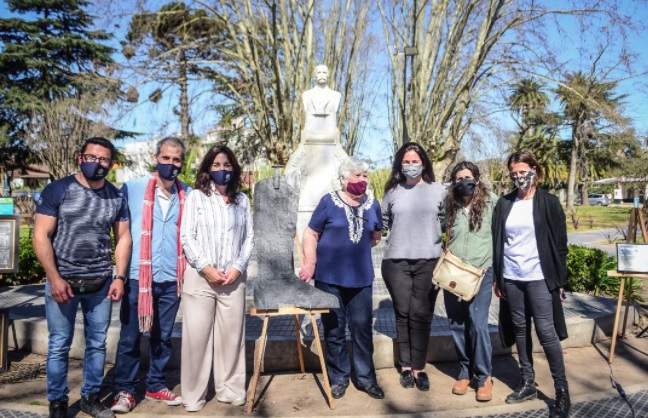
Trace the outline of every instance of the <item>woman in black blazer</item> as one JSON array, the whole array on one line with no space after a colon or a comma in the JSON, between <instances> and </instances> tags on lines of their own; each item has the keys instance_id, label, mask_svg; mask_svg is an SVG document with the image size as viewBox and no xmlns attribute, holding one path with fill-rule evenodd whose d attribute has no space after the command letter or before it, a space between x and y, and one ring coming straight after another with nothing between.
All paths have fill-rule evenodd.
<instances>
[{"instance_id":1,"label":"woman in black blazer","mask_svg":"<svg viewBox=\"0 0 648 418\"><path fill-rule=\"evenodd\" d=\"M534 377L530 318L533 317L537 335L543 346L554 381L556 401L550 417L555 418L568 417L571 404L568 389L561 340L567 337L564 314L561 305L566 278L567 237L565 215L558 198L537 187L542 177L542 170L534 156L528 150L512 153L507 162L510 177L516 188L513 192L499 199L493 214L493 252L494 292L500 299L500 338L507 347L515 342L518 353L521 376L519 385L506 399L506 403L517 403L538 397Z\"/></svg>"}]
</instances>

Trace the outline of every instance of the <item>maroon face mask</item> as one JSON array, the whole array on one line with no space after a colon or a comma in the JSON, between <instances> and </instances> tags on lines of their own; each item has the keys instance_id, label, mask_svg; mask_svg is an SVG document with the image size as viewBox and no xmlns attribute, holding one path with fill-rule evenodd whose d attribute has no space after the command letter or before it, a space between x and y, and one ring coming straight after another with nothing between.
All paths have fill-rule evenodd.
<instances>
[{"instance_id":1,"label":"maroon face mask","mask_svg":"<svg viewBox=\"0 0 648 418\"><path fill-rule=\"evenodd\" d=\"M360 182L352 183L347 183L347 187L346 188L347 192L357 196L362 195L366 192L367 186L367 182L365 181L358 181Z\"/></svg>"}]
</instances>

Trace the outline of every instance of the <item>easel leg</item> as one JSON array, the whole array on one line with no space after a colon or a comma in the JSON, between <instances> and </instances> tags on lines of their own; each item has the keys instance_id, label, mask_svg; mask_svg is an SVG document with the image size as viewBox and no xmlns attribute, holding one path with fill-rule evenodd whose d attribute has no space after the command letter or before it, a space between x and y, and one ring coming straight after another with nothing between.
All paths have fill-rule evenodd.
<instances>
[{"instance_id":1,"label":"easel leg","mask_svg":"<svg viewBox=\"0 0 648 418\"><path fill-rule=\"evenodd\" d=\"M623 328L622 329L621 338L625 338L626 327L627 323L628 315L631 302L633 280L632 278L628 278L628 296L627 296L625 309L624 316Z\"/></svg>"},{"instance_id":2,"label":"easel leg","mask_svg":"<svg viewBox=\"0 0 648 418\"><path fill-rule=\"evenodd\" d=\"M300 369L301 373L305 373L304 361L303 356L301 336L299 322L299 315L295 313L294 318L296 336L297 348L299 357Z\"/></svg>"},{"instance_id":3,"label":"easel leg","mask_svg":"<svg viewBox=\"0 0 648 418\"><path fill-rule=\"evenodd\" d=\"M618 324L620 316L621 309L623 298L624 286L626 278L620 278L620 286L618 299L617 306L613 328L612 340L610 349L609 360L610 365L613 362L616 344L618 328Z\"/></svg>"},{"instance_id":4,"label":"easel leg","mask_svg":"<svg viewBox=\"0 0 648 418\"><path fill-rule=\"evenodd\" d=\"M259 341L257 356L255 363L253 376L248 393L247 408L247 412L251 413L254 405L256 388L257 387L260 371L261 363L264 355L265 347L267 336L267 331L269 319L269 316L265 315L263 320L263 324L262 331Z\"/></svg>"},{"instance_id":5,"label":"easel leg","mask_svg":"<svg viewBox=\"0 0 648 418\"><path fill-rule=\"evenodd\" d=\"M314 337L316 344L321 365L322 373L324 381L324 387L327 397L329 401L330 409L333 410L334 408L334 401L332 395L329 381L322 346L320 339L316 320L315 315L311 313L310 316L314 334Z\"/></svg>"}]
</instances>

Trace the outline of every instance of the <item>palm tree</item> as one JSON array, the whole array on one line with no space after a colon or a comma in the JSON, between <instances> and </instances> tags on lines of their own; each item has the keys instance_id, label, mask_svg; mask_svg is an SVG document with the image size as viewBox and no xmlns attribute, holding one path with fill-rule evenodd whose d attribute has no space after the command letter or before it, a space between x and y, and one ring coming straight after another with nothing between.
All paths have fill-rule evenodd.
<instances>
[{"instance_id":1,"label":"palm tree","mask_svg":"<svg viewBox=\"0 0 648 418\"><path fill-rule=\"evenodd\" d=\"M557 138L558 128L562 120L556 113L547 112L546 109L550 102L548 95L544 91L544 84L528 77L515 83L507 102L513 112L519 119L518 123L519 129L515 149L520 150L524 149L534 153L546 175L546 180L551 188L556 188L561 184L562 161L559 157L559 144Z\"/></svg>"},{"instance_id":2,"label":"palm tree","mask_svg":"<svg viewBox=\"0 0 648 418\"><path fill-rule=\"evenodd\" d=\"M523 78L515 84L507 101L514 114L521 118L519 123L520 129L520 137L529 136L534 136L538 118L544 113L546 108L550 102L548 95L543 91L544 86L541 82L528 78Z\"/></svg>"},{"instance_id":3,"label":"palm tree","mask_svg":"<svg viewBox=\"0 0 648 418\"><path fill-rule=\"evenodd\" d=\"M589 182L591 170L587 169L590 159L597 155L588 151L588 149L597 148L591 145L603 137L604 123L608 122L615 123L623 120L619 112L620 101L626 96L616 95L614 91L618 83L614 81L607 82L598 80L595 76L578 71L567 74L564 80L554 91L562 106L564 119L571 125L571 152L567 194L567 210L573 210L574 189L575 189L578 171L581 171L583 186L582 190L583 204L587 203L587 187ZM592 160L592 164L596 165L597 161Z\"/></svg>"}]
</instances>

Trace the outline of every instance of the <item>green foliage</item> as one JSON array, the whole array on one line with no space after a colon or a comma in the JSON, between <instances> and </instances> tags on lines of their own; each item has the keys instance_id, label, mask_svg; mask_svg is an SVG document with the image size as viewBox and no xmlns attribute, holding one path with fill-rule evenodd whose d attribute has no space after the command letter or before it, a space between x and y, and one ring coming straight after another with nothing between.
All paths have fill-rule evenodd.
<instances>
[{"instance_id":1,"label":"green foliage","mask_svg":"<svg viewBox=\"0 0 648 418\"><path fill-rule=\"evenodd\" d=\"M92 89L98 70L113 62L111 56L113 49L99 42L109 40L110 35L93 27L93 18L82 9L90 3L84 0L5 0L11 13L26 16L0 18L0 44L3 48L0 57L0 126L7 127L9 135L20 135L24 132L26 122L32 117L32 113L39 110L39 101L53 101L76 94L81 90Z\"/></svg>"},{"instance_id":2,"label":"green foliage","mask_svg":"<svg viewBox=\"0 0 648 418\"><path fill-rule=\"evenodd\" d=\"M3 275L2 279L0 279L0 286L13 285L20 285L34 283L40 283L45 277L45 272L37 258L33 246L31 234L23 234L21 229L21 234L19 242L19 272L14 275Z\"/></svg>"},{"instance_id":3,"label":"green foliage","mask_svg":"<svg viewBox=\"0 0 648 418\"><path fill-rule=\"evenodd\" d=\"M370 183L373 189L374 195L377 200L381 202L384 195L384 187L388 180L391 173L391 168L382 168L369 172Z\"/></svg>"},{"instance_id":4,"label":"green foliage","mask_svg":"<svg viewBox=\"0 0 648 418\"><path fill-rule=\"evenodd\" d=\"M603 250L574 245L569 245L567 257L567 278L568 288L573 291L585 293L591 293L595 296L598 296L602 293L609 296L614 296L618 294L619 290L620 282L618 278L611 278L606 274L610 270L615 270L617 265L616 258L608 255ZM643 298L633 291L632 300L635 302L643 302ZM633 284L636 291L641 286L638 282ZM627 288L625 291L627 297Z\"/></svg>"}]
</instances>

